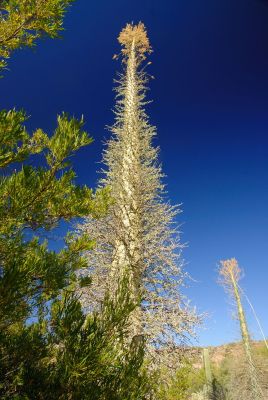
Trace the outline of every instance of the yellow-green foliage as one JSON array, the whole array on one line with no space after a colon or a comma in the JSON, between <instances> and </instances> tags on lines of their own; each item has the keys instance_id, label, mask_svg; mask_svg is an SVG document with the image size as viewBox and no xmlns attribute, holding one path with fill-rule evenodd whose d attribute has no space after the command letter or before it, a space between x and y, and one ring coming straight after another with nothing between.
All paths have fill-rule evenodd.
<instances>
[{"instance_id":1,"label":"yellow-green foliage","mask_svg":"<svg viewBox=\"0 0 268 400\"><path fill-rule=\"evenodd\" d=\"M12 52L15 50L25 46L33 46L38 38L45 35L52 37L57 37L58 33L63 29L62 24L64 15L67 7L73 0L2 0L0 3L0 69L7 66L6 62Z\"/></svg>"},{"instance_id":2,"label":"yellow-green foliage","mask_svg":"<svg viewBox=\"0 0 268 400\"><path fill-rule=\"evenodd\" d=\"M268 358L268 350L265 344L263 343L264 344L259 344L259 345L253 348L253 352L256 356L257 357L263 357Z\"/></svg>"},{"instance_id":3,"label":"yellow-green foliage","mask_svg":"<svg viewBox=\"0 0 268 400\"><path fill-rule=\"evenodd\" d=\"M205 383L205 374L204 369L196 369L187 361L182 367L178 369L174 376L168 379L166 383L161 386L159 395L159 399L164 400L187 400L192 393L197 392L202 389Z\"/></svg>"}]
</instances>

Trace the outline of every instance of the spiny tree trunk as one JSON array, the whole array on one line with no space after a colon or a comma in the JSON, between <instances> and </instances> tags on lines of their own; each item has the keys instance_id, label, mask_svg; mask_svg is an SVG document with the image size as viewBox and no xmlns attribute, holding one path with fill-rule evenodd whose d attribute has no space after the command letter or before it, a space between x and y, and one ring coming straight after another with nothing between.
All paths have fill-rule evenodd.
<instances>
[{"instance_id":1,"label":"spiny tree trunk","mask_svg":"<svg viewBox=\"0 0 268 400\"><path fill-rule=\"evenodd\" d=\"M240 279L241 271L238 265L237 260L233 258L229 260L221 261L221 268L219 272L222 279L223 284L235 299L237 307L238 318L239 320L242 339L244 346L247 365L247 373L250 384L251 400L259 400L264 399L263 394L260 383L258 377L258 372L255 365L252 355L252 351L251 347L250 338L245 315L244 310L242 304L238 283L239 279Z\"/></svg>"},{"instance_id":2,"label":"spiny tree trunk","mask_svg":"<svg viewBox=\"0 0 268 400\"><path fill-rule=\"evenodd\" d=\"M131 317L132 321L132 335L147 335L153 348L156 344L174 346L176 337L184 340L188 334L192 334L192 326L198 321L196 316L181 293L185 275L181 268L180 254L181 248L178 232L174 224L174 218L179 211L177 207L172 207L165 200L164 186L161 180L163 175L157 160L158 148L153 147L152 140L156 133L155 128L150 125L144 107L146 103L145 96L148 78L142 65L151 49L144 25L140 23L135 26L128 24L119 35L124 71L119 76L116 89L115 123L111 129L112 135L104 152L104 176L99 186L109 186L114 200L108 217L97 221L89 219L79 228L86 231L96 239L96 249L88 254L89 271L93 279L92 285L84 297L85 304L90 304L94 300L96 305L102 301L104 293L108 290L112 294L116 289L118 280L127 273L129 277L129 290L134 301L140 302L140 305Z\"/></svg>"}]
</instances>

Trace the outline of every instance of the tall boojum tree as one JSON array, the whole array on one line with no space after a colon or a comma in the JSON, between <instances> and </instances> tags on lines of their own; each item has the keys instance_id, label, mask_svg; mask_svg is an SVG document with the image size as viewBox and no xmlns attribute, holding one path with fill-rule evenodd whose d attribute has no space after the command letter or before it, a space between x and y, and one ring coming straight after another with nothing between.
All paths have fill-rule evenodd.
<instances>
[{"instance_id":1,"label":"tall boojum tree","mask_svg":"<svg viewBox=\"0 0 268 400\"><path fill-rule=\"evenodd\" d=\"M132 335L147 335L151 345L174 345L175 341L190 332L197 319L195 314L188 306L181 292L185 277L180 256L182 246L179 237L174 218L180 210L170 205L166 200L164 183L162 182L163 174L157 158L159 150L151 144L156 132L155 127L150 125L145 109L148 76L144 68L145 60L152 50L144 25L140 23L137 25L127 24L118 37L121 48L123 72L119 74L116 89L115 124L110 128L112 136L109 140L103 156L104 168L100 186L109 186L113 200L109 214L106 218L96 221L89 218L79 229L84 232L90 232L97 243L95 250L88 254L89 272L93 278L92 287L84 296L84 304L101 301L106 290L112 293L116 287L118 279L127 272L129 277L129 285L132 296L136 301L141 300L140 307L132 314Z\"/></svg>"}]
</instances>

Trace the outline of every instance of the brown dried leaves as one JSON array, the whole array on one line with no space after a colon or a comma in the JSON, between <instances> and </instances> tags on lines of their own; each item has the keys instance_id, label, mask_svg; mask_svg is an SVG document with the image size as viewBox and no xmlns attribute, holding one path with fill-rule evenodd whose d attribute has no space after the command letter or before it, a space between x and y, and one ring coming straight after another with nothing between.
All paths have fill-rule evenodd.
<instances>
[{"instance_id":1,"label":"brown dried leaves","mask_svg":"<svg viewBox=\"0 0 268 400\"><path fill-rule=\"evenodd\" d=\"M121 32L118 38L119 43L122 45L122 52L125 56L129 54L132 46L134 44L136 52L145 59L145 53L150 53L152 50L150 44L144 24L140 22L138 25L128 24L126 26Z\"/></svg>"},{"instance_id":2,"label":"brown dried leaves","mask_svg":"<svg viewBox=\"0 0 268 400\"><path fill-rule=\"evenodd\" d=\"M230 284L233 278L237 283L239 281L241 274L241 269L239 268L237 260L234 258L226 260L219 262L221 263L221 267L219 271L219 274L225 284Z\"/></svg>"}]
</instances>

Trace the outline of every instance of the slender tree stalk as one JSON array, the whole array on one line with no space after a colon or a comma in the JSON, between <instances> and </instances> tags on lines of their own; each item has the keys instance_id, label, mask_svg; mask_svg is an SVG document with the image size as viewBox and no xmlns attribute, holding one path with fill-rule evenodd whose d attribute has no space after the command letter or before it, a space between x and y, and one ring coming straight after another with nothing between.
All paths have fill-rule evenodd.
<instances>
[{"instance_id":1,"label":"slender tree stalk","mask_svg":"<svg viewBox=\"0 0 268 400\"><path fill-rule=\"evenodd\" d=\"M259 328L261 334L265 345L267 350L268 350L268 343L265 336L260 320L258 317L256 312L252 303L249 299L249 298L246 294L244 290L238 285L238 288L243 295L246 299L252 311Z\"/></svg>"},{"instance_id":2,"label":"slender tree stalk","mask_svg":"<svg viewBox=\"0 0 268 400\"><path fill-rule=\"evenodd\" d=\"M251 400L259 400L264 399L263 394L260 383L258 377L258 373L253 359L251 346L251 342L241 298L238 283L241 275L241 271L238 265L237 260L233 258L234 259L226 260L221 262L220 276L224 285L233 296L236 302L239 322L242 339L244 346L245 353L248 369L247 371L250 384Z\"/></svg>"}]
</instances>

